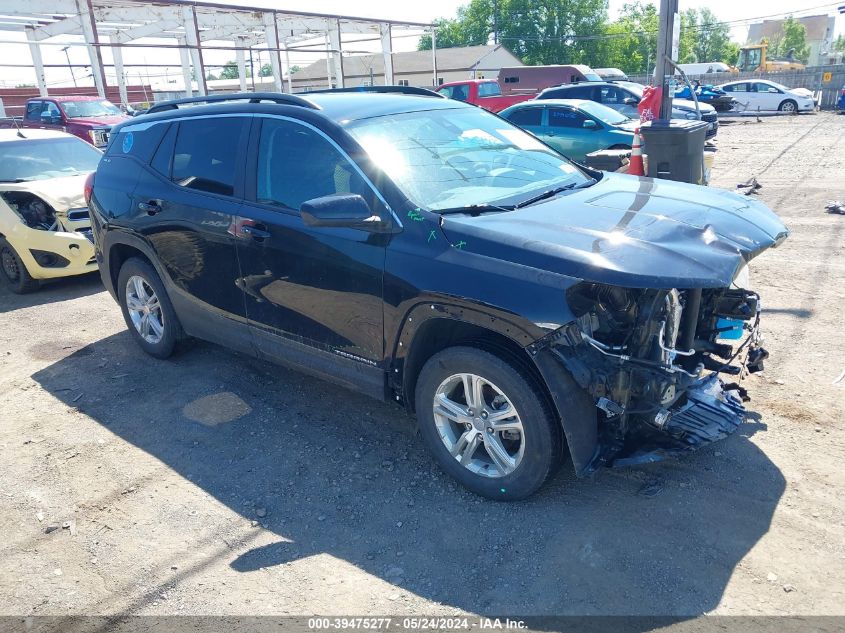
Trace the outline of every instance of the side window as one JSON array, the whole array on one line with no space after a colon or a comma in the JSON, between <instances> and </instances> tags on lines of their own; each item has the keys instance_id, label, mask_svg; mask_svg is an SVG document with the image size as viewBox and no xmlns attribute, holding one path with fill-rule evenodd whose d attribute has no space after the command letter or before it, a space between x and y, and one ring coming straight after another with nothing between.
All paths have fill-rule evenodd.
<instances>
[{"instance_id":1,"label":"side window","mask_svg":"<svg viewBox=\"0 0 845 633\"><path fill-rule=\"evenodd\" d=\"M507 83L519 83L519 76L508 76L510 77L505 77L504 82Z\"/></svg>"},{"instance_id":2,"label":"side window","mask_svg":"<svg viewBox=\"0 0 845 633\"><path fill-rule=\"evenodd\" d=\"M57 105L53 102L45 101L41 113L42 115L47 114L51 117L60 117L61 113Z\"/></svg>"},{"instance_id":3,"label":"side window","mask_svg":"<svg viewBox=\"0 0 845 633\"><path fill-rule=\"evenodd\" d=\"M538 107L534 107L530 108L526 108L514 111L507 117L510 122L518 126L540 126L542 119L542 109Z\"/></svg>"},{"instance_id":4,"label":"side window","mask_svg":"<svg viewBox=\"0 0 845 633\"><path fill-rule=\"evenodd\" d=\"M450 86L439 89L437 92L442 95L443 95L448 98L452 98L452 88L453 87Z\"/></svg>"},{"instance_id":5,"label":"side window","mask_svg":"<svg viewBox=\"0 0 845 633\"><path fill-rule=\"evenodd\" d=\"M565 90L561 96L561 98L565 98L582 99L591 100L592 96L591 92L591 88L586 86L579 86L581 87L570 88Z\"/></svg>"},{"instance_id":6,"label":"side window","mask_svg":"<svg viewBox=\"0 0 845 633\"><path fill-rule=\"evenodd\" d=\"M135 157L142 162L147 163L153 155L170 124L165 122L151 125L148 127L141 125L121 129L113 141L109 143L107 151L108 155L123 155Z\"/></svg>"},{"instance_id":7,"label":"side window","mask_svg":"<svg viewBox=\"0 0 845 633\"><path fill-rule=\"evenodd\" d=\"M549 108L549 123L550 127L569 128L581 128L586 118L582 113L571 110L559 108Z\"/></svg>"},{"instance_id":8,"label":"side window","mask_svg":"<svg viewBox=\"0 0 845 633\"><path fill-rule=\"evenodd\" d=\"M758 84L758 92L762 92L778 94L781 93L779 89L773 86L766 84Z\"/></svg>"},{"instance_id":9,"label":"side window","mask_svg":"<svg viewBox=\"0 0 845 633\"><path fill-rule=\"evenodd\" d=\"M735 88L735 85L725 85L721 87L723 91L728 92L733 92Z\"/></svg>"},{"instance_id":10,"label":"side window","mask_svg":"<svg viewBox=\"0 0 845 633\"><path fill-rule=\"evenodd\" d=\"M172 165L171 179L178 184L187 188L223 195L232 196L234 191L237 152L248 128L249 119L245 117L215 117L183 120L179 125Z\"/></svg>"},{"instance_id":11,"label":"side window","mask_svg":"<svg viewBox=\"0 0 845 633\"><path fill-rule=\"evenodd\" d=\"M27 120L36 121L40 119L40 117L43 101L31 101L27 103L25 119Z\"/></svg>"},{"instance_id":12,"label":"side window","mask_svg":"<svg viewBox=\"0 0 845 633\"><path fill-rule=\"evenodd\" d=\"M487 82L478 84L478 97L488 97L497 96L501 95L500 86L495 82Z\"/></svg>"},{"instance_id":13,"label":"side window","mask_svg":"<svg viewBox=\"0 0 845 633\"><path fill-rule=\"evenodd\" d=\"M469 97L469 86L465 84L461 85L457 85L452 87L452 93L451 98L456 100L463 101L467 101Z\"/></svg>"},{"instance_id":14,"label":"side window","mask_svg":"<svg viewBox=\"0 0 845 633\"><path fill-rule=\"evenodd\" d=\"M176 137L178 129L178 124L174 123L169 126L154 155L150 164L153 169L166 178L170 180L171 174L172 160ZM160 126L164 128L168 126Z\"/></svg>"},{"instance_id":15,"label":"side window","mask_svg":"<svg viewBox=\"0 0 845 633\"><path fill-rule=\"evenodd\" d=\"M303 202L320 197L335 194L358 194L364 197L371 206L375 204L373 191L346 157L321 134L303 125L286 120L265 119L262 125L257 160L256 201L276 205L293 210L299 210Z\"/></svg>"},{"instance_id":16,"label":"side window","mask_svg":"<svg viewBox=\"0 0 845 633\"><path fill-rule=\"evenodd\" d=\"M601 94L600 102L604 104L612 104L616 105L623 104L625 95L614 87L609 86L600 88L600 96Z\"/></svg>"},{"instance_id":17,"label":"side window","mask_svg":"<svg viewBox=\"0 0 845 633\"><path fill-rule=\"evenodd\" d=\"M397 85L405 87L409 86L409 80L405 79L399 79Z\"/></svg>"}]
</instances>

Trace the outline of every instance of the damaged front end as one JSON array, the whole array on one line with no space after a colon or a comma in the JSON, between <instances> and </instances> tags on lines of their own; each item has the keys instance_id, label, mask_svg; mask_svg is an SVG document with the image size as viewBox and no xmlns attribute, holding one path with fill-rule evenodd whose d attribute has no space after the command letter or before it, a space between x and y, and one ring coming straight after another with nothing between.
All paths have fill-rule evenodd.
<instances>
[{"instance_id":1,"label":"damaged front end","mask_svg":"<svg viewBox=\"0 0 845 633\"><path fill-rule=\"evenodd\" d=\"M737 383L748 372L760 371L768 354L760 345L760 303L758 294L739 288L707 289L630 289L582 281L568 291L568 303L577 318L549 335L540 343L558 357L579 385L591 395L600 412L597 433L598 446L591 461L583 465L579 474L589 473L604 465L619 466L646 463L688 452L733 433L745 419L747 394Z\"/></svg>"}]
</instances>

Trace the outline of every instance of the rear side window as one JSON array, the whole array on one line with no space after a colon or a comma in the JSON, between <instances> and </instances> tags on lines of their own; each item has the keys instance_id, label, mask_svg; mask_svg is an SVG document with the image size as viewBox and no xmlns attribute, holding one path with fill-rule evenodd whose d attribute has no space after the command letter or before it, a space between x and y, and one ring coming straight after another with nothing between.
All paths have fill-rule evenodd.
<instances>
[{"instance_id":1,"label":"rear side window","mask_svg":"<svg viewBox=\"0 0 845 633\"><path fill-rule=\"evenodd\" d=\"M348 159L320 134L306 126L284 120L266 119L262 125L258 154L256 197L258 202L280 206L292 210L299 210L303 202L315 198L335 194L360 194L373 206L373 192Z\"/></svg>"},{"instance_id":2,"label":"rear side window","mask_svg":"<svg viewBox=\"0 0 845 633\"><path fill-rule=\"evenodd\" d=\"M166 178L170 180L173 152L178 128L178 124L172 124L169 126L160 126L164 128L168 128L154 155L150 164L153 169Z\"/></svg>"},{"instance_id":3,"label":"rear side window","mask_svg":"<svg viewBox=\"0 0 845 633\"><path fill-rule=\"evenodd\" d=\"M248 129L248 119L244 117L215 117L209 118L183 120L179 126L172 163L171 180L186 188L222 195L233 196L236 166L238 149Z\"/></svg>"},{"instance_id":4,"label":"rear side window","mask_svg":"<svg viewBox=\"0 0 845 633\"><path fill-rule=\"evenodd\" d=\"M109 144L107 155L121 155L133 157L144 163L149 162L169 126L168 122L149 125L134 125L120 130L116 136Z\"/></svg>"},{"instance_id":5,"label":"rear side window","mask_svg":"<svg viewBox=\"0 0 845 633\"><path fill-rule=\"evenodd\" d=\"M478 97L490 97L502 95L498 83L492 82L482 83L478 85Z\"/></svg>"},{"instance_id":6,"label":"rear side window","mask_svg":"<svg viewBox=\"0 0 845 633\"><path fill-rule=\"evenodd\" d=\"M530 108L521 109L511 113L506 118L512 123L519 126L540 126L542 118L542 109L538 107Z\"/></svg>"}]
</instances>

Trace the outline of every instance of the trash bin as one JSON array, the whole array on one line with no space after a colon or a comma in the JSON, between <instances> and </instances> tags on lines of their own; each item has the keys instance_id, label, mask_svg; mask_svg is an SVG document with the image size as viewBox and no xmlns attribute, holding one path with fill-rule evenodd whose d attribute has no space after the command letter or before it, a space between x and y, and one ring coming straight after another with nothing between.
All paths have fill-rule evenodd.
<instances>
[{"instance_id":1,"label":"trash bin","mask_svg":"<svg viewBox=\"0 0 845 633\"><path fill-rule=\"evenodd\" d=\"M643 140L644 152L648 157L646 176L705 185L704 148L708 122L693 120L673 120L654 120L642 124L640 129Z\"/></svg>"}]
</instances>

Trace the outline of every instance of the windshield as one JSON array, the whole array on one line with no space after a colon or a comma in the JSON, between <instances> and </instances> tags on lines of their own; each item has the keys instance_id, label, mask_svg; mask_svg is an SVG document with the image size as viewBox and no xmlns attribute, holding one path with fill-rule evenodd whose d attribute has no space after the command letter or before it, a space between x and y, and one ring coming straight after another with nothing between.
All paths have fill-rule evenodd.
<instances>
[{"instance_id":1,"label":"windshield","mask_svg":"<svg viewBox=\"0 0 845 633\"><path fill-rule=\"evenodd\" d=\"M630 121L630 118L608 107L593 101L584 101L578 104L578 108L584 112L610 125L618 125Z\"/></svg>"},{"instance_id":2,"label":"windshield","mask_svg":"<svg viewBox=\"0 0 845 633\"><path fill-rule=\"evenodd\" d=\"M602 79L599 75L594 72L589 72L590 71L582 73L584 76L586 81L602 81Z\"/></svg>"},{"instance_id":3,"label":"windshield","mask_svg":"<svg viewBox=\"0 0 845 633\"><path fill-rule=\"evenodd\" d=\"M110 117L122 115L121 111L113 104L106 100L97 100L93 101L66 101L61 103L63 109L68 118Z\"/></svg>"},{"instance_id":4,"label":"windshield","mask_svg":"<svg viewBox=\"0 0 845 633\"><path fill-rule=\"evenodd\" d=\"M420 111L354 121L348 131L364 148L372 159L414 203L433 211L474 206L516 204L552 187L583 184L592 180L571 163L527 133L482 109L468 108Z\"/></svg>"},{"instance_id":5,"label":"windshield","mask_svg":"<svg viewBox=\"0 0 845 633\"><path fill-rule=\"evenodd\" d=\"M622 86L631 92L635 94L637 98L641 99L642 98L644 86L633 82L618 82L619 85Z\"/></svg>"},{"instance_id":6,"label":"windshield","mask_svg":"<svg viewBox=\"0 0 845 633\"><path fill-rule=\"evenodd\" d=\"M774 81L768 81L769 85L773 86L783 91L787 91L791 90L791 89L784 85L776 82Z\"/></svg>"},{"instance_id":7,"label":"windshield","mask_svg":"<svg viewBox=\"0 0 845 633\"><path fill-rule=\"evenodd\" d=\"M92 146L76 138L40 139L0 142L0 182L20 182L73 176L92 172L96 169L101 156L100 152Z\"/></svg>"}]
</instances>

